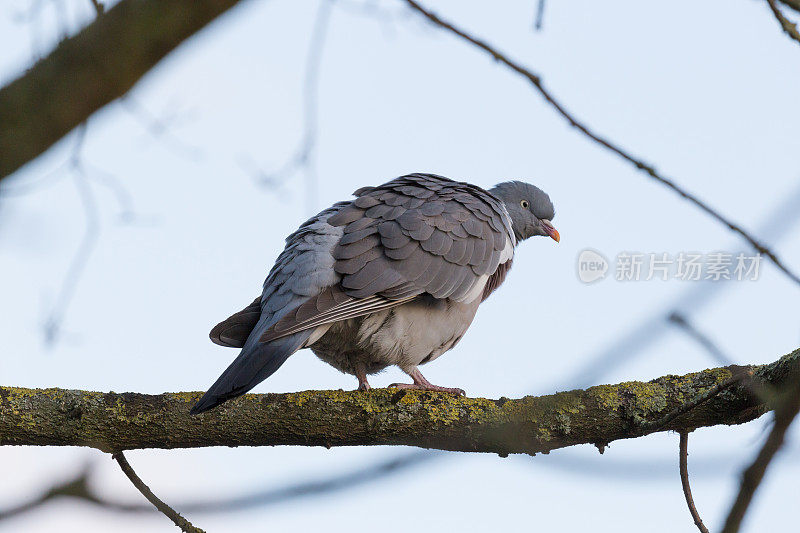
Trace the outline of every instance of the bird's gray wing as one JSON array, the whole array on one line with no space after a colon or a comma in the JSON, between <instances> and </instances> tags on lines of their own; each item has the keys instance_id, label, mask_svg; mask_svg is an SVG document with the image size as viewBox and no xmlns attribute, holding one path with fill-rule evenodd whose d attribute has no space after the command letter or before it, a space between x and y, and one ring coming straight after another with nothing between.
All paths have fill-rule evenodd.
<instances>
[{"instance_id":1,"label":"bird's gray wing","mask_svg":"<svg viewBox=\"0 0 800 533\"><path fill-rule=\"evenodd\" d=\"M239 348L243 347L248 337L258 322L261 315L261 303L262 297L258 296L253 302L244 309L232 315L225 320L216 325L210 332L209 336L213 343L223 346Z\"/></svg>"},{"instance_id":2,"label":"bird's gray wing","mask_svg":"<svg viewBox=\"0 0 800 533\"><path fill-rule=\"evenodd\" d=\"M261 336L262 343L293 333L400 305L424 293L439 299L449 298L458 301L471 301L479 297L485 298L497 285L493 277L504 276L512 258L515 240L506 211L500 202L486 191L475 186L428 174L414 174L398 178L378 187L368 187L356 191L357 198L326 220L328 225L342 229L342 236L332 251L333 269L340 278L338 285L329 287L287 313Z\"/></svg>"}]
</instances>

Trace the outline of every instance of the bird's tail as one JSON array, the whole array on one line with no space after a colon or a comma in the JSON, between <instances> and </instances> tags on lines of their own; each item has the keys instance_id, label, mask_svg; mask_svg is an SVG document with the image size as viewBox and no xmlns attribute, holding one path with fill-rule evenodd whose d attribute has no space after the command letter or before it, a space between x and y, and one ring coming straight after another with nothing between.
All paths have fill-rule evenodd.
<instances>
[{"instance_id":1,"label":"bird's tail","mask_svg":"<svg viewBox=\"0 0 800 533\"><path fill-rule=\"evenodd\" d=\"M259 335L251 335L238 357L236 358L191 410L190 414L198 414L213 408L232 398L242 395L270 376L296 351L301 348L314 330L310 329L264 343L257 342Z\"/></svg>"}]
</instances>

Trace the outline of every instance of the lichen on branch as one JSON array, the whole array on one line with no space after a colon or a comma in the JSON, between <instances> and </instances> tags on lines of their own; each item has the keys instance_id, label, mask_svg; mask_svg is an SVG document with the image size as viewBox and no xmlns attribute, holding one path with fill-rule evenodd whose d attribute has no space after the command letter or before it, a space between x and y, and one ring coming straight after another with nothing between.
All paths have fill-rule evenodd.
<instances>
[{"instance_id":1,"label":"lichen on branch","mask_svg":"<svg viewBox=\"0 0 800 533\"><path fill-rule=\"evenodd\" d=\"M464 398L443 393L388 389L364 391L308 391L286 394L247 394L195 418L187 413L201 392L164 393L160 395L10 387L0 387L0 445L54 445L87 446L108 452L144 448L186 448L212 446L254 446L295 445L316 446L401 445L460 451L531 454L583 443L603 445L618 439L638 437L655 431L685 430L722 424L740 424L759 417L770 408L747 387L736 383L662 427L654 428L643 423L660 419L673 410L731 378L742 367L717 368L679 376L669 375L647 382L628 382L542 396L513 399ZM800 378L800 348L771 364L747 367L754 379L775 387Z\"/></svg>"}]
</instances>

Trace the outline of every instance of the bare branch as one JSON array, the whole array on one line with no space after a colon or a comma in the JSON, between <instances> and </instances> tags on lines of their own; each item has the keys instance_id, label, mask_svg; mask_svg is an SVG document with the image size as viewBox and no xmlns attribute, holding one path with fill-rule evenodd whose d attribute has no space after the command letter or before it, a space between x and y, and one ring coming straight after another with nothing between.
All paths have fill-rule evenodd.
<instances>
[{"instance_id":1,"label":"bare branch","mask_svg":"<svg viewBox=\"0 0 800 533\"><path fill-rule=\"evenodd\" d=\"M708 336L703 333L692 324L680 312L673 312L669 317L670 322L674 323L684 331L710 353L714 359L718 361L723 365L733 365L732 360L726 355L722 351ZM769 403L775 401L776 392L770 387L752 380L750 375L744 374L741 378L740 383L744 387L752 394L759 398L763 403Z\"/></svg>"},{"instance_id":2,"label":"bare branch","mask_svg":"<svg viewBox=\"0 0 800 533\"><path fill-rule=\"evenodd\" d=\"M800 0L780 0L782 4L783 4L799 13L800 13Z\"/></svg>"},{"instance_id":3,"label":"bare branch","mask_svg":"<svg viewBox=\"0 0 800 533\"><path fill-rule=\"evenodd\" d=\"M545 6L546 0L538 0L536 15L534 23L534 29L537 31L541 31L543 25Z\"/></svg>"},{"instance_id":4,"label":"bare branch","mask_svg":"<svg viewBox=\"0 0 800 533\"><path fill-rule=\"evenodd\" d=\"M97 16L98 16L102 15L105 11L105 6L98 0L90 0L91 4L94 9Z\"/></svg>"},{"instance_id":5,"label":"bare branch","mask_svg":"<svg viewBox=\"0 0 800 533\"><path fill-rule=\"evenodd\" d=\"M777 19L783 30L788 36L799 44L800 44L800 33L797 28L797 26L785 17L777 5L775 0L766 0L776 19Z\"/></svg>"},{"instance_id":6,"label":"bare branch","mask_svg":"<svg viewBox=\"0 0 800 533\"><path fill-rule=\"evenodd\" d=\"M693 325L688 320L682 313L675 311L669 315L668 320L680 328L690 337L703 347L711 356L717 362L722 365L730 365L734 363L708 336L704 334Z\"/></svg>"},{"instance_id":7,"label":"bare branch","mask_svg":"<svg viewBox=\"0 0 800 533\"><path fill-rule=\"evenodd\" d=\"M772 429L760 451L751 465L744 471L739 491L726 520L722 533L736 533L739 529L755 493L763 478L768 467L778 450L782 447L787 430L800 411L800 380L796 375L790 383L788 390L783 393L783 397L775 402L774 420Z\"/></svg>"},{"instance_id":8,"label":"bare branch","mask_svg":"<svg viewBox=\"0 0 800 533\"><path fill-rule=\"evenodd\" d=\"M590 361L560 381L559 386L562 390L577 387L587 387L637 357L641 357L646 349L656 345L666 332L668 323L664 311L660 310L646 316L615 340L584 359ZM780 200L767 211L767 216L758 224L756 233L770 235L774 243L791 233L800 218L800 183L780 196ZM676 311L689 310L695 314L709 305L713 300L736 283L730 281L695 283L683 290L664 308Z\"/></svg>"},{"instance_id":9,"label":"bare branch","mask_svg":"<svg viewBox=\"0 0 800 533\"><path fill-rule=\"evenodd\" d=\"M279 187L299 171L303 172L305 179L307 211L310 216L317 211L317 172L315 162L318 134L319 76L322 64L322 57L329 27L334 0L321 0L312 32L306 61L303 91L303 131L302 136L294 152L288 160L276 170L268 173L260 171L255 174L262 185L274 188Z\"/></svg>"},{"instance_id":10,"label":"bare branch","mask_svg":"<svg viewBox=\"0 0 800 533\"><path fill-rule=\"evenodd\" d=\"M681 431L679 445L679 466L680 474L684 495L691 515L697 528L703 533L709 533L709 531L703 523L694 503L691 491L688 472L688 431Z\"/></svg>"},{"instance_id":11,"label":"bare branch","mask_svg":"<svg viewBox=\"0 0 800 533\"><path fill-rule=\"evenodd\" d=\"M0 510L0 521L14 517L37 509L51 500L61 497L71 497L90 501L94 501L93 497L87 483L89 474L89 469L87 466L74 477L66 481L57 483L47 490L43 492L37 497L8 509Z\"/></svg>"},{"instance_id":12,"label":"bare branch","mask_svg":"<svg viewBox=\"0 0 800 533\"><path fill-rule=\"evenodd\" d=\"M210 22L236 4L240 0L122 0L75 36L64 40L45 58L38 62L18 78L0 90L0 180L42 153L99 109L125 94L153 67L171 51Z\"/></svg>"},{"instance_id":13,"label":"bare branch","mask_svg":"<svg viewBox=\"0 0 800 533\"><path fill-rule=\"evenodd\" d=\"M149 501L162 513L172 520L174 524L180 528L184 533L205 533L203 530L194 526L187 520L155 495L151 490L141 479L132 468L125 457L122 451L113 454L112 458L117 461L123 471L133 484L142 494Z\"/></svg>"},{"instance_id":14,"label":"bare branch","mask_svg":"<svg viewBox=\"0 0 800 533\"><path fill-rule=\"evenodd\" d=\"M456 397L442 393L380 389L368 391L307 391L289 394L248 394L198 417L188 416L189 407L202 395L198 392L154 395L0 387L0 445L54 445L87 446L110 452L140 448L182 448L216 446L308 445L312 446L401 445L459 451L531 454L584 443L604 443L654 432L747 422L763 414L769 407L740 386L734 384L659 428L643 426L637 421L660 421L691 398L699 397L727 382L738 369L719 368L682 376L665 376L647 383L631 382L513 400ZM786 381L800 377L800 349L769 365L753 367L754 379L779 387Z\"/></svg>"},{"instance_id":15,"label":"bare branch","mask_svg":"<svg viewBox=\"0 0 800 533\"><path fill-rule=\"evenodd\" d=\"M44 324L44 336L46 345L53 346L58 340L64 316L99 239L100 226L98 208L94 194L86 179L83 165L81 152L87 129L87 122L83 122L77 131L77 141L68 165L69 170L85 214L86 224L83 236L75 252L60 286L55 302L48 314Z\"/></svg>"},{"instance_id":16,"label":"bare branch","mask_svg":"<svg viewBox=\"0 0 800 533\"><path fill-rule=\"evenodd\" d=\"M174 507L182 511L197 514L225 513L265 507L299 499L330 494L362 486L425 464L436 458L445 457L446 455L425 450L410 451L345 473L290 484L285 486L261 488L237 495L221 495L205 500L194 500L175 503ZM151 504L127 503L109 499L99 491L93 490L89 482L90 472L87 468L71 480L57 483L29 501L6 510L0 510L0 521L34 510L56 498L71 498L90 503L112 512L135 513L158 512Z\"/></svg>"},{"instance_id":17,"label":"bare branch","mask_svg":"<svg viewBox=\"0 0 800 533\"><path fill-rule=\"evenodd\" d=\"M423 15L435 25L445 29L490 55L497 61L528 80L544 98L567 122L597 144L617 155L674 192L746 240L755 250L769 258L771 262L795 283L800 285L800 277L792 271L760 240L692 194L679 186L672 180L661 175L653 166L634 156L618 145L597 133L567 110L544 85L540 76L508 58L494 47L446 21L414 0L405 0L408 5Z\"/></svg>"}]
</instances>

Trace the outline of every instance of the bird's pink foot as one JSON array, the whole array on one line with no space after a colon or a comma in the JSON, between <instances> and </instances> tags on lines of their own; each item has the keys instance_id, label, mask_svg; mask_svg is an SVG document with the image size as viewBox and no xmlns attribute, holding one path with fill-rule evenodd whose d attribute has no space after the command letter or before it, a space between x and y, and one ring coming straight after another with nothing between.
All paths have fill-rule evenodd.
<instances>
[{"instance_id":1,"label":"bird's pink foot","mask_svg":"<svg viewBox=\"0 0 800 533\"><path fill-rule=\"evenodd\" d=\"M361 391L366 391L371 389L366 376L366 367L362 364L356 364L355 373L359 383L358 390Z\"/></svg>"},{"instance_id":2,"label":"bird's pink foot","mask_svg":"<svg viewBox=\"0 0 800 533\"><path fill-rule=\"evenodd\" d=\"M394 383L389 386L400 389L411 389L443 392L450 393L462 396L466 396L464 389L453 387L445 387L432 384L426 379L416 367L412 368L414 369L408 370L403 369L412 379L415 382L411 384L403 383Z\"/></svg>"}]
</instances>

